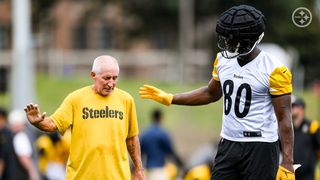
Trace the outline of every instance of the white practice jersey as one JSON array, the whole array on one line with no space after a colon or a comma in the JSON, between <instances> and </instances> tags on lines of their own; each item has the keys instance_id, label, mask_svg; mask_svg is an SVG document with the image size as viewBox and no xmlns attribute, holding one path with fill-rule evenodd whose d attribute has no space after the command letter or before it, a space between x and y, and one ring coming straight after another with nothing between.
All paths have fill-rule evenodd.
<instances>
[{"instance_id":1,"label":"white practice jersey","mask_svg":"<svg viewBox=\"0 0 320 180\"><path fill-rule=\"evenodd\" d=\"M277 121L272 103L272 95L280 95L292 93L291 74L288 68L275 58L263 51L262 50L255 59L241 67L236 58L230 59L225 59L219 52L214 63L214 68L212 74L215 81L220 81L223 94L224 104L223 122L222 125L221 136L226 139L234 141L240 141L247 142L251 141L270 142L274 142L278 140L278 126Z\"/></svg>"}]
</instances>

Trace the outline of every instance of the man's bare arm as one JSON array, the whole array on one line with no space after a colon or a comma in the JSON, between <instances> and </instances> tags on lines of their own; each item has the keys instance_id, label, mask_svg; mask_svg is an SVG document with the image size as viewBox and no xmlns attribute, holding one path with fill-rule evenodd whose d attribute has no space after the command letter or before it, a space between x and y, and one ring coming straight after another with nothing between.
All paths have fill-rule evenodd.
<instances>
[{"instance_id":1,"label":"man's bare arm","mask_svg":"<svg viewBox=\"0 0 320 180\"><path fill-rule=\"evenodd\" d=\"M53 121L50 117L46 117L46 113L41 113L38 107L38 105L30 103L24 109L24 110L26 113L28 121L33 125L39 129L43 131L49 132L53 132L57 130L57 128Z\"/></svg>"},{"instance_id":2,"label":"man's bare arm","mask_svg":"<svg viewBox=\"0 0 320 180\"><path fill-rule=\"evenodd\" d=\"M222 92L220 82L213 79L211 79L208 85L192 91L184 93L182 93L174 95L172 102L172 104L185 105L203 105L208 104L212 102L218 101L222 96Z\"/></svg>"},{"instance_id":3,"label":"man's bare arm","mask_svg":"<svg viewBox=\"0 0 320 180\"><path fill-rule=\"evenodd\" d=\"M274 107L275 113L277 117L278 121L280 138L282 148L283 158L281 165L285 168L292 172L294 172L293 167L293 150L294 138L292 121L291 112L291 96L289 93L288 95L284 95L272 98L272 102Z\"/></svg>"},{"instance_id":4,"label":"man's bare arm","mask_svg":"<svg viewBox=\"0 0 320 180\"><path fill-rule=\"evenodd\" d=\"M140 144L138 136L134 136L130 138L127 138L126 140L127 148L133 163L135 167L135 178L138 179L144 179L143 168L142 162L141 159Z\"/></svg>"}]
</instances>

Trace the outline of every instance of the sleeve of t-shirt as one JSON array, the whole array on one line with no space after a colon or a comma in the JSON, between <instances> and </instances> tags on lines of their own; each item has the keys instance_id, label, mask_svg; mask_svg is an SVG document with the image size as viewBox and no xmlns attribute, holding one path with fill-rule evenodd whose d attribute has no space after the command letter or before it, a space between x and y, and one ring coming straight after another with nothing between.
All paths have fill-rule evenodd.
<instances>
[{"instance_id":1,"label":"sleeve of t-shirt","mask_svg":"<svg viewBox=\"0 0 320 180\"><path fill-rule=\"evenodd\" d=\"M128 103L130 104L126 107L129 108L127 112L128 112L128 133L127 138L129 138L135 136L139 134L137 118L135 103L133 98L130 98Z\"/></svg>"},{"instance_id":2,"label":"sleeve of t-shirt","mask_svg":"<svg viewBox=\"0 0 320 180\"><path fill-rule=\"evenodd\" d=\"M15 153L19 156L26 156L31 157L32 153L32 148L31 143L26 134L24 133L19 133L15 135L13 139L13 144Z\"/></svg>"},{"instance_id":3,"label":"sleeve of t-shirt","mask_svg":"<svg viewBox=\"0 0 320 180\"><path fill-rule=\"evenodd\" d=\"M282 66L274 69L273 71L270 75L270 79L269 80L270 84L269 91L271 95L279 95L288 94L292 92L292 76L290 71L286 66Z\"/></svg>"},{"instance_id":4,"label":"sleeve of t-shirt","mask_svg":"<svg viewBox=\"0 0 320 180\"><path fill-rule=\"evenodd\" d=\"M72 125L73 121L73 99L71 94L65 98L63 102L60 106L55 112L55 113L50 116L53 121L57 127L58 131L63 135L66 130Z\"/></svg>"},{"instance_id":5,"label":"sleeve of t-shirt","mask_svg":"<svg viewBox=\"0 0 320 180\"><path fill-rule=\"evenodd\" d=\"M213 67L212 76L214 80L219 81L220 81L219 78L217 70L218 60L218 53L216 57L217 58L215 58Z\"/></svg>"}]
</instances>

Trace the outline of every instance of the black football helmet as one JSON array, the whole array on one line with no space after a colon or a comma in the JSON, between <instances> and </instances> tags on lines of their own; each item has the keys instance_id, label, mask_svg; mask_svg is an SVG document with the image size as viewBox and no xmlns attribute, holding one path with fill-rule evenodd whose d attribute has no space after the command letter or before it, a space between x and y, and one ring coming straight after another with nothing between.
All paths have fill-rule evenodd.
<instances>
[{"instance_id":1,"label":"black football helmet","mask_svg":"<svg viewBox=\"0 0 320 180\"><path fill-rule=\"evenodd\" d=\"M216 31L218 35L218 46L219 50L224 57L229 59L249 54L259 42L260 42L264 35L265 27L265 18L263 14L259 11L253 7L246 5L242 5L238 6L235 6L229 9L220 15L219 19L216 26Z\"/></svg>"}]
</instances>

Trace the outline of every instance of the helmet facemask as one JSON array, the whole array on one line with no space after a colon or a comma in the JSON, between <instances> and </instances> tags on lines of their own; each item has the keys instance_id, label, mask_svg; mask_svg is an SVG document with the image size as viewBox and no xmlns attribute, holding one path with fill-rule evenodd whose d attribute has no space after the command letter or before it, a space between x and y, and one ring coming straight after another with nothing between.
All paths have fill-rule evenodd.
<instances>
[{"instance_id":1,"label":"helmet facemask","mask_svg":"<svg viewBox=\"0 0 320 180\"><path fill-rule=\"evenodd\" d=\"M218 46L220 53L221 51L222 56L228 59L235 58L240 56L244 56L249 54L256 46L262 39L264 35L263 31L256 41L253 41L249 39L245 40L231 39L229 39L221 35L218 35Z\"/></svg>"}]
</instances>

